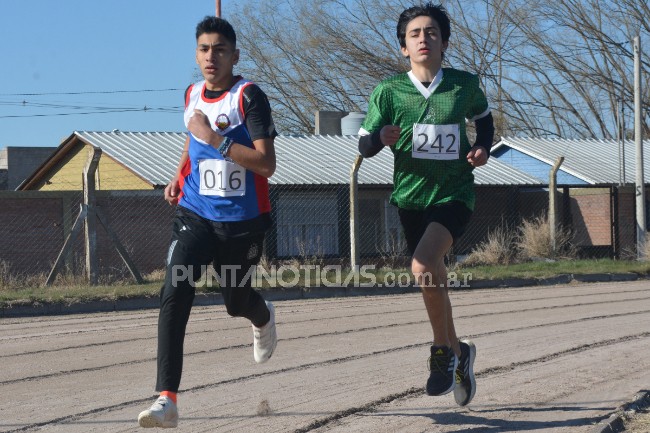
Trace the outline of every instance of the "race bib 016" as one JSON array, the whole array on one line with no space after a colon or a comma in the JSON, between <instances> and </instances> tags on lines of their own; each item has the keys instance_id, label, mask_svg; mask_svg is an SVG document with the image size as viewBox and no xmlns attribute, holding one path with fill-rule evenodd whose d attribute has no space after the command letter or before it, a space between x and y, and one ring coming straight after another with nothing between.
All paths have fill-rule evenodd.
<instances>
[{"instance_id":1,"label":"race bib 016","mask_svg":"<svg viewBox=\"0 0 650 433\"><path fill-rule=\"evenodd\" d=\"M422 159L445 160L455 160L459 159L460 147L460 129L458 124L444 125L418 124L414 124L413 128L412 157Z\"/></svg>"},{"instance_id":2,"label":"race bib 016","mask_svg":"<svg viewBox=\"0 0 650 433\"><path fill-rule=\"evenodd\" d=\"M241 166L235 163L216 159L199 160L200 184L200 195L228 197L235 196L244 196L246 189L246 170Z\"/></svg>"}]
</instances>

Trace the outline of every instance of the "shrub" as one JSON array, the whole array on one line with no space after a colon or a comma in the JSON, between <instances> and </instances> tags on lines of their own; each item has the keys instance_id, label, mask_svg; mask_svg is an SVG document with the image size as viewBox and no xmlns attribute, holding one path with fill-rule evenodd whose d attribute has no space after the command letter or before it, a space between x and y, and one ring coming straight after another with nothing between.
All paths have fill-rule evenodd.
<instances>
[{"instance_id":1,"label":"shrub","mask_svg":"<svg viewBox=\"0 0 650 433\"><path fill-rule=\"evenodd\" d=\"M548 259L564 258L569 259L576 257L576 249L572 242L573 238L573 234L569 230L559 227L556 231L556 251L554 252L552 246L550 232L550 224L547 217L543 215L530 220L523 220L517 234L516 245L518 251L518 255L521 260Z\"/></svg>"},{"instance_id":2,"label":"shrub","mask_svg":"<svg viewBox=\"0 0 650 433\"><path fill-rule=\"evenodd\" d=\"M463 265L473 266L478 265L507 265L513 263L516 257L514 247L516 238L511 229L506 226L501 226L489 232L486 240L478 244L463 263Z\"/></svg>"}]
</instances>

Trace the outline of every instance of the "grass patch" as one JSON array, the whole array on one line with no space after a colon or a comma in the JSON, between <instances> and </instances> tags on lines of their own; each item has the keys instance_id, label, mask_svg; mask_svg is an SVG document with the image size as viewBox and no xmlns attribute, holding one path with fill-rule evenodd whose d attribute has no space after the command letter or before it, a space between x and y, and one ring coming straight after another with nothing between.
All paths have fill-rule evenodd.
<instances>
[{"instance_id":1,"label":"grass patch","mask_svg":"<svg viewBox=\"0 0 650 433\"><path fill-rule=\"evenodd\" d=\"M0 290L0 305L4 306L17 305L25 305L43 303L62 303L67 304L91 301L125 299L139 297L157 296L160 292L161 282L153 282L140 285L135 284L86 286L82 285L68 286L60 285L50 286L24 287L16 289L4 289Z\"/></svg>"},{"instance_id":2,"label":"grass patch","mask_svg":"<svg viewBox=\"0 0 650 433\"><path fill-rule=\"evenodd\" d=\"M633 273L643 275L650 275L650 263L646 262L603 259L586 260L540 261L521 263L505 266L459 266L459 271L472 273L473 279L489 279L487 280L514 278L548 278L559 275L566 274L620 273Z\"/></svg>"},{"instance_id":3,"label":"grass patch","mask_svg":"<svg viewBox=\"0 0 650 433\"><path fill-rule=\"evenodd\" d=\"M51 286L37 284L32 286L23 284L14 286L8 284L0 285L0 306L27 305L42 303L61 303L68 304L92 301L125 299L139 297L151 297L158 296L162 285L162 273L157 281L149 274L146 284L138 285L122 281L116 284L106 284L95 286L88 286L76 280L72 283L62 283ZM650 275L650 262L602 259L590 260L537 261L506 265L479 266L455 265L449 270L456 272L460 278L466 274L471 274L472 281L517 278L548 278L563 274L624 273L633 273L643 275ZM340 277L334 272L319 275L312 270L307 276L303 271L297 277L289 271L281 277L284 284L270 284L268 280L258 279L256 287L265 290L277 288L335 286L343 284L351 285L356 282L349 269L340 273ZM365 271L357 280L360 284L366 284L373 281L378 284L393 286L397 287L404 283L410 271L404 268L394 269L379 268ZM196 293L208 293L218 291L218 284L214 281L210 284L197 284Z\"/></svg>"}]
</instances>

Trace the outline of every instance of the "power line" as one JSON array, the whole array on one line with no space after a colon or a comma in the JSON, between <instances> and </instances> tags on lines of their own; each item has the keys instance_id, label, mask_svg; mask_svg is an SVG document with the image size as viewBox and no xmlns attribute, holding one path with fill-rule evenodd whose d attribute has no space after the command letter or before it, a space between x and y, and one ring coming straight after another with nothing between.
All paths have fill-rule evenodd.
<instances>
[{"instance_id":1,"label":"power line","mask_svg":"<svg viewBox=\"0 0 650 433\"><path fill-rule=\"evenodd\" d=\"M139 104L135 106L115 105L95 105L61 104L45 103L25 101L4 101L0 100L0 106L15 106L27 109L36 108L63 109L72 109L77 110L81 109L90 110L118 110L122 109L127 110L139 108L143 106ZM176 110L181 112L183 107L180 105L175 106L155 107L155 109ZM150 107L148 108L153 109L154 107Z\"/></svg>"},{"instance_id":2,"label":"power line","mask_svg":"<svg viewBox=\"0 0 650 433\"><path fill-rule=\"evenodd\" d=\"M41 114L19 115L6 115L0 116L0 119L13 118L26 118L41 117L60 116L83 115L100 114L115 113L138 112L153 112L174 114L178 114L182 110L176 110L164 108L157 108L143 107L145 108L123 109L113 109L98 111L83 112L61 113Z\"/></svg>"},{"instance_id":3,"label":"power line","mask_svg":"<svg viewBox=\"0 0 650 433\"><path fill-rule=\"evenodd\" d=\"M32 93L0 93L0 96L37 96L60 95L74 95L97 94L108 94L131 93L141 93L160 92L181 91L186 90L181 88L170 88L166 89L151 89L129 90L120 90L98 91L91 91L69 92L54 92Z\"/></svg>"}]
</instances>

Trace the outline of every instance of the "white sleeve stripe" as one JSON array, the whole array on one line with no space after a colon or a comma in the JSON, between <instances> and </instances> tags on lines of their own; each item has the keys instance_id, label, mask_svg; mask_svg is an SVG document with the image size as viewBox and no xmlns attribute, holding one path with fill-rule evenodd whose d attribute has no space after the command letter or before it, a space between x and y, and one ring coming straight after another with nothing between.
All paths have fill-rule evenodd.
<instances>
[{"instance_id":1,"label":"white sleeve stripe","mask_svg":"<svg viewBox=\"0 0 650 433\"><path fill-rule=\"evenodd\" d=\"M363 128L360 128L359 132L358 133L359 136L366 136L371 134L371 133L367 131Z\"/></svg>"},{"instance_id":2,"label":"white sleeve stripe","mask_svg":"<svg viewBox=\"0 0 650 433\"><path fill-rule=\"evenodd\" d=\"M484 111L484 112L469 119L467 120L474 121L486 117L491 111L489 107Z\"/></svg>"}]
</instances>

